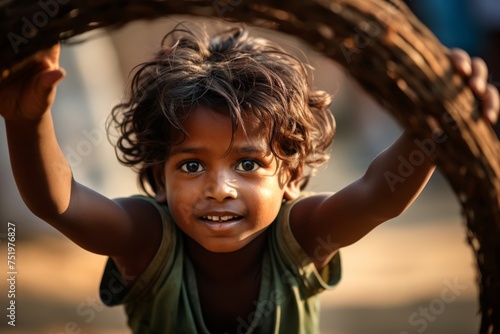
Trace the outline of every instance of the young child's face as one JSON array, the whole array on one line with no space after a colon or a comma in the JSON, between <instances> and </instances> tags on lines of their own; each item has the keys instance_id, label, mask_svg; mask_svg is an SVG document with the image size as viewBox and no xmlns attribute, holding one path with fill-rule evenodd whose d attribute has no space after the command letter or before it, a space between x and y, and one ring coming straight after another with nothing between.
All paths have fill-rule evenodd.
<instances>
[{"instance_id":1,"label":"young child's face","mask_svg":"<svg viewBox=\"0 0 500 334\"><path fill-rule=\"evenodd\" d=\"M290 171L272 153L262 124L249 122L245 123L246 136L240 126L236 132L233 144L229 150L232 132L230 116L214 112L206 108L198 107L183 124L188 135L183 142L172 147L171 152L163 168L163 172L158 198L166 197L169 208L176 224L189 236L209 251L218 252L231 252L242 248L262 233L276 218L284 197L288 197Z\"/></svg>"}]
</instances>

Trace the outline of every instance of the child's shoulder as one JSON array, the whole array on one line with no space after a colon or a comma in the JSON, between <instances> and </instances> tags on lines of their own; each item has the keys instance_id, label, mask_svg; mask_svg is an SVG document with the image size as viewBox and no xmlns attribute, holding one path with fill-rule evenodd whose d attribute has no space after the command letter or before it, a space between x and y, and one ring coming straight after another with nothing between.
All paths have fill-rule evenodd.
<instances>
[{"instance_id":1,"label":"child's shoulder","mask_svg":"<svg viewBox=\"0 0 500 334\"><path fill-rule=\"evenodd\" d=\"M301 192L296 198L289 200L285 202L282 209L290 212L290 220L306 222L310 216L313 211L323 202L334 194L333 192L309 192Z\"/></svg>"},{"instance_id":2,"label":"child's shoulder","mask_svg":"<svg viewBox=\"0 0 500 334\"><path fill-rule=\"evenodd\" d=\"M164 219L163 215L165 211L161 204L156 201L153 197L145 195L132 195L132 196L120 198L113 200L122 207L133 220L137 219L142 221L155 222L160 222Z\"/></svg>"},{"instance_id":3,"label":"child's shoulder","mask_svg":"<svg viewBox=\"0 0 500 334\"><path fill-rule=\"evenodd\" d=\"M168 215L164 208L159 204L152 197L140 195L135 195L130 197L118 198L114 200L125 212L128 220L123 222L121 228L128 231L133 237L133 243L125 246L127 251L120 255L111 256L117 264L119 268L127 268L127 273L134 277L138 277L154 257L162 240L163 232L168 221Z\"/></svg>"}]
</instances>

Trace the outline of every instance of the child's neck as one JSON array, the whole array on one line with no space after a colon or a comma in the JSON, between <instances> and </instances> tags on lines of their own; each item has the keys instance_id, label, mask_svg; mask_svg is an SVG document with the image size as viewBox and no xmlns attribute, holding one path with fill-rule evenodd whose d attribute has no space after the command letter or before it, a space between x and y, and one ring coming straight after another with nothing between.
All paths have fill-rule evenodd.
<instances>
[{"instance_id":1,"label":"child's neck","mask_svg":"<svg viewBox=\"0 0 500 334\"><path fill-rule=\"evenodd\" d=\"M186 249L197 275L203 280L225 284L226 283L235 282L242 277L246 277L255 275L257 270L259 273L262 265L262 259L267 240L267 230L266 230L244 247L234 252L220 253L211 252L207 250L191 238L186 235Z\"/></svg>"}]
</instances>

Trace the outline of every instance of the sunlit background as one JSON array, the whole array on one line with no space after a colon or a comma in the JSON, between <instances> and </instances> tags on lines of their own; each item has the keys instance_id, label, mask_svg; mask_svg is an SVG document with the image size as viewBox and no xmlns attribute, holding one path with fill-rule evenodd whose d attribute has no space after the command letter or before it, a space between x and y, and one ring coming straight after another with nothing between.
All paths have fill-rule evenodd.
<instances>
[{"instance_id":1,"label":"sunlit background","mask_svg":"<svg viewBox=\"0 0 500 334\"><path fill-rule=\"evenodd\" d=\"M455 196L441 174L436 173L429 185L411 208L400 217L384 224L357 243L342 250L343 276L338 288L322 293L321 334L393 333L398 334L423 333L476 333L479 325L475 260L465 238L465 228ZM104 307L98 297L98 287L106 258L86 252L67 240L58 232L32 215L25 207L16 189L10 169L3 121L0 127L0 248L2 279L0 295L0 333L85 334L109 333L114 334L129 333L122 307ZM128 196L138 192L135 174L117 162L113 148L106 138L104 122L111 108L120 101L133 66L147 59L158 46L164 34L180 21L194 21L191 17L176 16L148 22L135 22L113 33L95 32L85 37L90 40L78 45L63 45L60 63L69 73L60 86L53 112L57 134L62 149L73 167L76 180L110 197ZM332 160L319 171L308 189L314 191L336 191L361 176L374 156L398 137L402 130L333 62L308 51L307 47L291 38L253 28L253 34L276 40L316 68L313 74L317 88L326 90L335 95L332 111L337 121L337 134L332 149ZM493 71L490 81L500 81L498 65L489 60L498 49L500 25L500 8L493 9L495 1L481 0L417 0L409 2L423 21L428 24L447 46L464 48L473 55L487 58ZM16 327L7 325L6 254L7 221L16 223Z\"/></svg>"}]
</instances>

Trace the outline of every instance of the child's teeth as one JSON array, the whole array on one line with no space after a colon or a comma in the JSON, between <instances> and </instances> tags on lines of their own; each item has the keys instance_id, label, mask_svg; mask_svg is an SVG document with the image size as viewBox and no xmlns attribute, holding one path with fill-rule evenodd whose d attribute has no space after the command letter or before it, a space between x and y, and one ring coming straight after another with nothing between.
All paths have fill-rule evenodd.
<instances>
[{"instance_id":1,"label":"child's teeth","mask_svg":"<svg viewBox=\"0 0 500 334\"><path fill-rule=\"evenodd\" d=\"M227 221L231 219L235 218L235 216L221 216L223 217L215 216L207 216L203 218L205 218L211 221Z\"/></svg>"}]
</instances>

